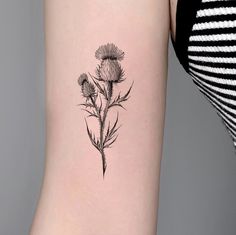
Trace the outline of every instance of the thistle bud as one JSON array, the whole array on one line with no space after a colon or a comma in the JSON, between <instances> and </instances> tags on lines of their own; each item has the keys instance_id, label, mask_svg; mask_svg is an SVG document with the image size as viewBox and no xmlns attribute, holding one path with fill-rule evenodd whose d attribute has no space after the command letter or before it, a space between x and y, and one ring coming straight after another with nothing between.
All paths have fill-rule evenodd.
<instances>
[{"instance_id":1,"label":"thistle bud","mask_svg":"<svg viewBox=\"0 0 236 235\"><path fill-rule=\"evenodd\" d=\"M96 92L95 93L95 88L93 84L87 81L84 81L84 82L81 87L82 87L82 92L83 96L87 98L90 97L94 96Z\"/></svg>"},{"instance_id":2,"label":"thistle bud","mask_svg":"<svg viewBox=\"0 0 236 235\"><path fill-rule=\"evenodd\" d=\"M88 82L88 77L86 73L84 73L80 75L78 79L78 83L81 87L84 83L84 82Z\"/></svg>"},{"instance_id":3,"label":"thistle bud","mask_svg":"<svg viewBox=\"0 0 236 235\"><path fill-rule=\"evenodd\" d=\"M100 79L106 82L118 82L122 79L123 75L123 71L118 61L117 60L113 60L107 59L105 60L103 60L97 71L98 74Z\"/></svg>"}]
</instances>

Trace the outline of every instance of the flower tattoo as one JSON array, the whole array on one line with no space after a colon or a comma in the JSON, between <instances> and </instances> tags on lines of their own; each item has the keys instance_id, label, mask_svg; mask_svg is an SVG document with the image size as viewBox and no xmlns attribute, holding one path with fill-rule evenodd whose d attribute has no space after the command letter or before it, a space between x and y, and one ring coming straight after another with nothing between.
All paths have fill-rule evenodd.
<instances>
[{"instance_id":1,"label":"flower tattoo","mask_svg":"<svg viewBox=\"0 0 236 235\"><path fill-rule=\"evenodd\" d=\"M105 149L110 147L114 144L118 137L119 121L119 112L117 111L116 119L112 121L108 120L108 114L110 110L116 107L124 108L123 103L129 99L133 83L123 96L120 92L115 91L115 85L124 81L125 81L125 73L120 63L124 58L125 53L112 43L108 43L108 44L100 46L95 53L95 58L101 61L96 69L96 75L94 76L89 73L89 77L85 72L81 74L78 79L78 83L81 88L82 95L86 101L79 105L83 106L83 110L88 113L88 118L92 117L98 120L99 126L98 134L93 133L88 124L87 119L85 121L88 136L93 146L97 149L101 156L103 177L105 176L107 165ZM113 93L119 94L117 96Z\"/></svg>"}]
</instances>

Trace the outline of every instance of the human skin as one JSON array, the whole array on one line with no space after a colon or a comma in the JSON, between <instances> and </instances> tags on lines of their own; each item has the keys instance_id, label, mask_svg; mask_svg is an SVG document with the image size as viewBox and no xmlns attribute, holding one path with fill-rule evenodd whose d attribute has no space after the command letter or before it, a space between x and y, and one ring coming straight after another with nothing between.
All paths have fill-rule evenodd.
<instances>
[{"instance_id":1,"label":"human skin","mask_svg":"<svg viewBox=\"0 0 236 235\"><path fill-rule=\"evenodd\" d=\"M171 34L173 39L175 40L176 32L176 13L178 0L170 0L170 14L171 18L170 16L171 20L170 19L171 23L170 21L171 28Z\"/></svg>"},{"instance_id":2,"label":"human skin","mask_svg":"<svg viewBox=\"0 0 236 235\"><path fill-rule=\"evenodd\" d=\"M45 173L39 202L30 235L145 235L156 235L157 220L158 216L160 167L162 155L166 94L167 70L167 59L169 28L169 0L122 0L118 1L104 0L72 0L68 1L60 0L45 0L46 65L46 91L47 121L46 154ZM116 89L125 92L134 81L129 100L124 105L126 110L117 107L110 111L109 119L114 121L115 114L119 111L119 120L121 125L118 138L112 147L106 150L107 166L104 178L102 173L101 158L98 151L92 146L86 131L85 119L87 115L77 104L83 103L84 99L81 94L81 88L77 82L78 76L83 72L95 74L95 69L99 61L93 56L99 46L108 43L113 43L126 53L121 63L125 71L125 81L116 85ZM88 118L90 129L95 130L98 126Z\"/></svg>"}]
</instances>

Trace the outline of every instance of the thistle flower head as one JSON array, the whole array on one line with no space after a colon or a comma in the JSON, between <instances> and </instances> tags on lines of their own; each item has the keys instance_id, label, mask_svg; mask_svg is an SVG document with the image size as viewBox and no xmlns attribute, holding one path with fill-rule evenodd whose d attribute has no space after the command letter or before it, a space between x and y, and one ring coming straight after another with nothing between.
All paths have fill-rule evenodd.
<instances>
[{"instance_id":1,"label":"thistle flower head","mask_svg":"<svg viewBox=\"0 0 236 235\"><path fill-rule=\"evenodd\" d=\"M104 60L108 59L113 60L117 60L121 61L124 57L124 52L121 50L116 46L112 43L108 43L108 44L100 46L95 53L95 57L99 60Z\"/></svg>"},{"instance_id":2,"label":"thistle flower head","mask_svg":"<svg viewBox=\"0 0 236 235\"><path fill-rule=\"evenodd\" d=\"M87 98L95 96L96 93L95 88L93 84L87 81L86 82L85 81L81 87L82 87L82 92L83 96Z\"/></svg>"},{"instance_id":3,"label":"thistle flower head","mask_svg":"<svg viewBox=\"0 0 236 235\"><path fill-rule=\"evenodd\" d=\"M87 98L95 95L96 92L95 89L94 85L90 82L89 82L87 74L84 73L80 75L78 79L78 83L81 87L82 92L83 96Z\"/></svg>"},{"instance_id":4,"label":"thistle flower head","mask_svg":"<svg viewBox=\"0 0 236 235\"><path fill-rule=\"evenodd\" d=\"M84 83L84 82L88 82L88 77L86 73L84 73L80 75L78 79L78 83L81 87Z\"/></svg>"},{"instance_id":5,"label":"thistle flower head","mask_svg":"<svg viewBox=\"0 0 236 235\"><path fill-rule=\"evenodd\" d=\"M119 63L117 60L106 59L105 61L104 59L97 69L97 75L99 79L105 82L116 82L114 83L122 82L124 79L124 72Z\"/></svg>"}]
</instances>

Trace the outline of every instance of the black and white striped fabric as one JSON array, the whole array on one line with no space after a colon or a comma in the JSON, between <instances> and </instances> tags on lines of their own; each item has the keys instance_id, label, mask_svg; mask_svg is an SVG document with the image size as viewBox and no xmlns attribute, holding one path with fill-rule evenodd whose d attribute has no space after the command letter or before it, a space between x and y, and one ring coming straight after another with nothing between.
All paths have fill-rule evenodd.
<instances>
[{"instance_id":1,"label":"black and white striped fabric","mask_svg":"<svg viewBox=\"0 0 236 235\"><path fill-rule=\"evenodd\" d=\"M235 148L236 146L236 1L222 0L201 0L200 6L196 13L195 19L188 39L187 54L188 72L192 75L193 81L199 89L215 108L218 114L221 118L232 138Z\"/></svg>"}]
</instances>

